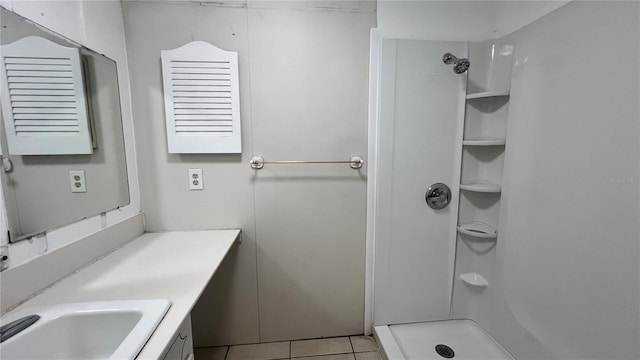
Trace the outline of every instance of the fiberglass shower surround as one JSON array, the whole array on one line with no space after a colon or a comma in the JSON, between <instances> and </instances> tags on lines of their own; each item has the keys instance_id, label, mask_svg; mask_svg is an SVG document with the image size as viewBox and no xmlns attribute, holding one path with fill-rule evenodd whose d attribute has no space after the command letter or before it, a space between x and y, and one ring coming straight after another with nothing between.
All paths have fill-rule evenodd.
<instances>
[{"instance_id":1,"label":"fiberglass shower surround","mask_svg":"<svg viewBox=\"0 0 640 360\"><path fill-rule=\"evenodd\" d=\"M373 311L374 332L386 358L395 360L442 359L452 355L460 359L640 359L640 307L638 273L640 190L636 184L614 182L615 177L639 173L638 155L640 150L638 100L640 88L640 2L575 1L565 5L499 39L470 43L379 38L372 49L372 87L376 106L371 123L377 142L370 166L376 181L372 181ZM436 182L451 188L451 203L442 209L429 208L425 202L425 189ZM613 53L635 65L628 67L611 66L609 55ZM555 196L548 196L540 189L554 189Z\"/></svg>"}]
</instances>

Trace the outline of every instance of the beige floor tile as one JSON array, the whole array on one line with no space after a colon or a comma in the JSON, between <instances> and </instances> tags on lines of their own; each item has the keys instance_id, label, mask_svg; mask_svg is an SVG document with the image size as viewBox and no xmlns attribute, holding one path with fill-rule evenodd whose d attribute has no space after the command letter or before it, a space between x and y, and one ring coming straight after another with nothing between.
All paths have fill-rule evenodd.
<instances>
[{"instance_id":1,"label":"beige floor tile","mask_svg":"<svg viewBox=\"0 0 640 360\"><path fill-rule=\"evenodd\" d=\"M355 359L358 360L382 360L382 358L378 351L374 351L372 352L364 352L356 353L355 355Z\"/></svg>"},{"instance_id":2,"label":"beige floor tile","mask_svg":"<svg viewBox=\"0 0 640 360\"><path fill-rule=\"evenodd\" d=\"M372 336L351 336L350 339L355 353L356 352L364 352L377 351L378 348L374 339Z\"/></svg>"},{"instance_id":3,"label":"beige floor tile","mask_svg":"<svg viewBox=\"0 0 640 360\"><path fill-rule=\"evenodd\" d=\"M348 353L354 352L348 337L342 337L340 338L333 338L309 340L291 341L291 357L297 357L323 355Z\"/></svg>"},{"instance_id":4,"label":"beige floor tile","mask_svg":"<svg viewBox=\"0 0 640 360\"><path fill-rule=\"evenodd\" d=\"M227 360L269 360L289 358L290 345L288 341L284 342L264 343L260 344L244 345L231 346L227 356Z\"/></svg>"},{"instance_id":5,"label":"beige floor tile","mask_svg":"<svg viewBox=\"0 0 640 360\"><path fill-rule=\"evenodd\" d=\"M200 360L225 360L226 354L227 354L228 346L219 346L221 347L199 348L194 349L194 353L195 359Z\"/></svg>"},{"instance_id":6,"label":"beige floor tile","mask_svg":"<svg viewBox=\"0 0 640 360\"><path fill-rule=\"evenodd\" d=\"M353 352L348 354L327 355L319 356L304 357L298 358L292 358L292 360L354 360L355 358Z\"/></svg>"}]
</instances>

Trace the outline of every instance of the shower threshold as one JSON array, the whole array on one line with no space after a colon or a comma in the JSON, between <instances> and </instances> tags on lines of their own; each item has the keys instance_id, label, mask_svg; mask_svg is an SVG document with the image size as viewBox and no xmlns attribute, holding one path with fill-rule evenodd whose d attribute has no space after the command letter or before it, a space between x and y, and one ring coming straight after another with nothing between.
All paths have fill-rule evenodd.
<instances>
[{"instance_id":1,"label":"shower threshold","mask_svg":"<svg viewBox=\"0 0 640 360\"><path fill-rule=\"evenodd\" d=\"M374 326L374 334L378 343L383 357L387 360L440 360L449 358L453 359L476 360L484 359L501 360L515 360L500 344L475 322L470 320L447 320L439 321L393 325Z\"/></svg>"}]
</instances>

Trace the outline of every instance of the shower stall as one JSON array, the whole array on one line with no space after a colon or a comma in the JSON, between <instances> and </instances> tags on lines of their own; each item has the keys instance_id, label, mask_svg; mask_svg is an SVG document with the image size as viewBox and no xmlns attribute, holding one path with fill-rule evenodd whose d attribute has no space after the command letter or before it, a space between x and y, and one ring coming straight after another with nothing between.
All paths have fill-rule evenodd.
<instances>
[{"instance_id":1,"label":"shower stall","mask_svg":"<svg viewBox=\"0 0 640 360\"><path fill-rule=\"evenodd\" d=\"M496 54L495 43L470 44L459 42L444 42L390 39L382 39L380 46L380 71L379 136L376 184L377 189L375 219L376 229L375 259L374 316L375 332L388 358L430 358L423 355L430 354L435 358L448 357L510 359L509 354L472 320L450 320L455 303L459 319L471 318L475 311L452 296L457 291L480 302L485 296L489 272L456 265L456 260L465 257L468 262L482 266L495 247L500 195L501 171L505 146L505 128L508 111L509 76L498 71L509 71L514 47L505 43ZM478 253L476 260L466 248L465 242L469 242ZM502 58L485 59L493 54ZM473 65L466 57L472 57Z\"/></svg>"},{"instance_id":2,"label":"shower stall","mask_svg":"<svg viewBox=\"0 0 640 360\"><path fill-rule=\"evenodd\" d=\"M394 39L372 32L370 150L368 232L369 290L367 319L386 359L627 359L640 358L637 340L640 335L640 226L640 189L615 180L626 174L640 174L640 110L636 104L640 94L639 3L572 2L503 38L479 42L462 42ZM624 68L608 65L606 54L623 52L633 65ZM617 262L598 266L600 256Z\"/></svg>"}]
</instances>

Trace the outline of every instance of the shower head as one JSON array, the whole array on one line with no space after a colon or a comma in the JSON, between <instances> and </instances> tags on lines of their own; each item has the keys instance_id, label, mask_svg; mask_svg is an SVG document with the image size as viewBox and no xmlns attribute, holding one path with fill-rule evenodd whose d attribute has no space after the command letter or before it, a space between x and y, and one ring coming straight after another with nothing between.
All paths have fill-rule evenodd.
<instances>
[{"instance_id":1,"label":"shower head","mask_svg":"<svg viewBox=\"0 0 640 360\"><path fill-rule=\"evenodd\" d=\"M462 74L466 72L469 69L470 65L470 61L467 59L458 59L454 64L454 69L453 69L456 74Z\"/></svg>"},{"instance_id":2,"label":"shower head","mask_svg":"<svg viewBox=\"0 0 640 360\"><path fill-rule=\"evenodd\" d=\"M443 62L446 64L452 64L454 65L453 69L454 73L458 74L462 74L466 72L469 68L470 66L470 62L467 58L459 59L457 57L450 53L446 53L443 57Z\"/></svg>"}]
</instances>

